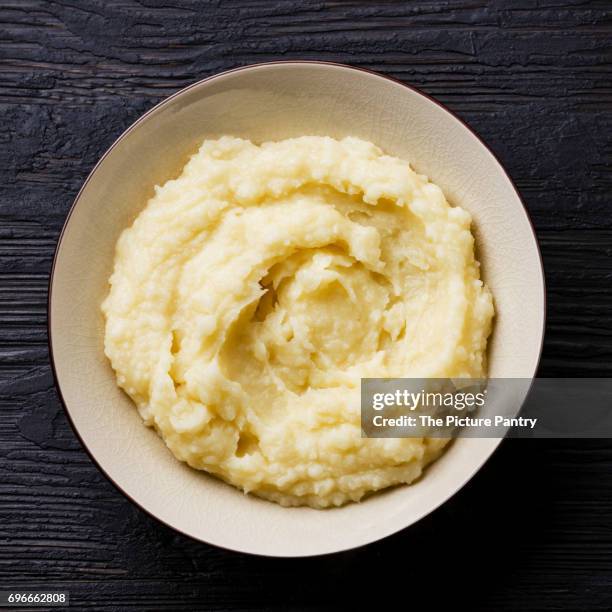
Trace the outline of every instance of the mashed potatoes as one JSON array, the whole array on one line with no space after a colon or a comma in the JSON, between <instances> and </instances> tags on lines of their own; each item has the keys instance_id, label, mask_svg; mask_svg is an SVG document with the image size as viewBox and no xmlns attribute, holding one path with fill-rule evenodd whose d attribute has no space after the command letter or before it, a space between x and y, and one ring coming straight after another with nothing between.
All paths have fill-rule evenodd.
<instances>
[{"instance_id":1,"label":"mashed potatoes","mask_svg":"<svg viewBox=\"0 0 612 612\"><path fill-rule=\"evenodd\" d=\"M118 242L110 292L102 307L106 318L105 349L121 386L135 402L146 424L155 427L175 456L195 468L208 471L243 490L286 505L337 506L392 485L412 482L442 452L446 439L363 439L360 430L360 378L365 377L483 377L486 346L493 315L492 296L480 280L468 212L448 204L439 188L411 170L407 162L383 154L375 145L355 138L305 137L258 145L236 138L224 137L215 141L205 141L178 178L163 185Z\"/></svg>"}]
</instances>

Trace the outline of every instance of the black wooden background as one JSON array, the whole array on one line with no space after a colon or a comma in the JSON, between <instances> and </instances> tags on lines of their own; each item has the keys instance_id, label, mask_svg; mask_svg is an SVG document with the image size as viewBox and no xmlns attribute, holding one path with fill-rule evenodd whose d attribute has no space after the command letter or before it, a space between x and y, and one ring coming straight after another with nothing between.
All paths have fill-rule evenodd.
<instances>
[{"instance_id":1,"label":"black wooden background","mask_svg":"<svg viewBox=\"0 0 612 612\"><path fill-rule=\"evenodd\" d=\"M350 552L314 559L276 560L228 552L181 537L134 507L101 476L77 442L58 401L49 367L46 324L47 281L56 240L75 194L100 155L142 113L178 89L218 71L250 63L282 59L324 59L374 69L420 87L464 118L492 147L518 185L537 229L546 266L549 299L547 336L540 374L545 375L606 376L612 365L612 213L610 164L612 115L611 2L573 0L368 2L139 0L1 0L0 13L0 590L20 586L68 589L74 606L110 610L139 609L182 610L340 607L342 602L413 607L467 604L468 609L501 610L612 609L612 441L507 441L466 488L422 522L384 541Z\"/></svg>"}]
</instances>

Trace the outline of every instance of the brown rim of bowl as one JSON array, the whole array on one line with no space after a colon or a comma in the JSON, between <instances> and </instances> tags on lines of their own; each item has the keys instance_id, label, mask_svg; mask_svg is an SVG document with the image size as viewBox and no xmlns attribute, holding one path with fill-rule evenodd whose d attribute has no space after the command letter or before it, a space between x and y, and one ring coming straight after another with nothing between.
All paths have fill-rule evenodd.
<instances>
[{"instance_id":1,"label":"brown rim of bowl","mask_svg":"<svg viewBox=\"0 0 612 612\"><path fill-rule=\"evenodd\" d=\"M281 60L244 65L217 73L196 82L172 94L154 106L142 115L125 130L102 155L88 175L71 205L63 225L56 245L49 277L47 307L47 327L50 364L59 399L74 434L93 463L109 482L126 498L134 505L150 517L167 527L196 542L224 549L235 553L274 558L292 558L259 553L240 551L207 542L189 534L159 518L146 508L141 505L115 482L98 462L79 433L64 399L57 374L53 351L51 312L53 281L58 255L64 235L72 214L78 203L82 193L98 168L119 142L153 113L180 95L209 81L234 73L266 66L283 65L326 65L361 72L385 79L410 90L432 102L449 114L469 131L491 155L511 185L522 207L536 245L542 279L543 305L544 309L541 339L534 377L541 359L546 326L547 298L543 262L534 226L517 187L497 156L478 134L459 116L433 97L417 88L392 77L369 69L336 62L317 60ZM296 558L332 555L349 550L354 550L388 538L410 527L432 513L458 493L476 474L497 450L504 438L500 438L492 453L443 501L413 523L402 529L371 542L329 553L296 556Z\"/></svg>"}]
</instances>

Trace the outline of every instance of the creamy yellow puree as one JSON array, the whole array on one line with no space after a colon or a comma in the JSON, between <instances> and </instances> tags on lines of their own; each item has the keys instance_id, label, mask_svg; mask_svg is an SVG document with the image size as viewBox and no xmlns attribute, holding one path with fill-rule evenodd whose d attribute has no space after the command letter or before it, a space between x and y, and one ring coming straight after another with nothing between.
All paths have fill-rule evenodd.
<instances>
[{"instance_id":1,"label":"creamy yellow puree","mask_svg":"<svg viewBox=\"0 0 612 612\"><path fill-rule=\"evenodd\" d=\"M400 159L386 155L373 144L354 138L303 137L258 145L235 137L204 142L177 179L164 183L118 242L110 292L102 307L106 318L105 349L121 386L133 400L146 424L154 427L177 458L198 469L205 470L244 490L285 505L337 506L383 488L417 479L427 464L438 457L447 441L440 439L363 439L360 432L360 378L365 377L479 377L485 374L485 351L493 314L492 296L480 279L468 212L448 204L441 190Z\"/></svg>"}]
</instances>

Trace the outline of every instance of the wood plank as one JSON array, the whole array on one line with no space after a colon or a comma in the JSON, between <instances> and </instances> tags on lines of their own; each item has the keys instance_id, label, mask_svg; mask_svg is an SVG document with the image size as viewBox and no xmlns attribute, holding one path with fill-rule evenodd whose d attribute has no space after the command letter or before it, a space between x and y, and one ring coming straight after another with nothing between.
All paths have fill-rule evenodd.
<instances>
[{"instance_id":1,"label":"wood plank","mask_svg":"<svg viewBox=\"0 0 612 612\"><path fill-rule=\"evenodd\" d=\"M4 0L0 9L0 111L4 126L0 137L0 588L19 586L69 589L77 607L105 610L145 609L172 610L340 607L344 602L380 604L381 594L486 610L612 609L612 442L507 440L481 472L447 504L410 529L366 548L319 559L286 561L235 554L183 538L136 509L104 479L81 448L63 414L51 379L46 342L46 290L55 242L75 194L98 158L134 119L176 90L218 71L254 62L284 59L318 59L343 62L380 71L424 89L458 113L486 140L515 180L535 224L543 252L549 292L548 329L540 374L548 376L609 375L612 358L612 235L611 171L612 83L610 2L563 0L488 2L477 0L402 2L239 0L207 2L192 0Z\"/></svg>"}]
</instances>

